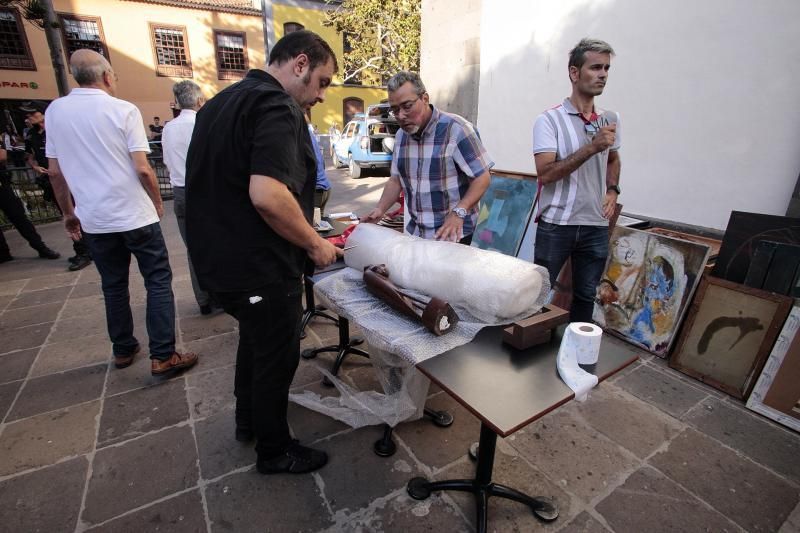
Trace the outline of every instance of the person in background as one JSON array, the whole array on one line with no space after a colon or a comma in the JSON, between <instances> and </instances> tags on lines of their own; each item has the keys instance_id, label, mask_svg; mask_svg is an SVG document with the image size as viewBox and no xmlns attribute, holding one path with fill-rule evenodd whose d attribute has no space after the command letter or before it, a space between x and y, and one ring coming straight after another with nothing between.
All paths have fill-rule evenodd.
<instances>
[{"instance_id":1,"label":"person in background","mask_svg":"<svg viewBox=\"0 0 800 533\"><path fill-rule=\"evenodd\" d=\"M410 72L400 72L392 77L387 85L389 104L402 130L397 131L389 180L385 186L377 207L362 218L362 222L378 222L390 207L399 199L401 192L405 195L408 219L406 232L423 238L452 241L470 244L477 220L479 202L490 183L490 169L494 164L482 144L479 136L473 125L460 116L440 111L429 103L429 96L418 74Z\"/></svg>"},{"instance_id":2,"label":"person in background","mask_svg":"<svg viewBox=\"0 0 800 533\"><path fill-rule=\"evenodd\" d=\"M316 159L316 183L314 199L314 207L320 209L321 216L324 216L325 208L330 196L330 191L331 185L326 173L323 153L320 146L316 132L310 121L308 115L306 115L306 121L308 125L308 129L312 145Z\"/></svg>"},{"instance_id":3,"label":"person in background","mask_svg":"<svg viewBox=\"0 0 800 533\"><path fill-rule=\"evenodd\" d=\"M81 49L74 52L70 59L70 69L79 87L51 103L45 114L49 130L46 151L49 161L50 178L63 211L66 230L73 239L84 237L100 274L106 309L107 328L112 342L114 363L118 369L130 366L141 347L134 334L134 324L130 306L129 281L131 255L135 256L147 291L146 323L149 342L151 375L170 376L197 363L198 354L175 351L175 310L171 271L166 245L159 222L163 212L163 204L155 174L147 158L148 144L140 112L132 103L114 97L117 91L117 77L108 61L96 51Z\"/></svg>"},{"instance_id":4,"label":"person in background","mask_svg":"<svg viewBox=\"0 0 800 533\"><path fill-rule=\"evenodd\" d=\"M165 124L162 134L163 161L169 170L174 197L173 206L180 234L185 244L186 240L186 194L185 190L186 158L195 124L197 112L205 102L200 87L191 80L184 80L173 85L173 93L176 101L181 110L179 116ZM203 316L212 313L212 303L208 292L202 288L197 279L191 257L187 256L192 287L198 305Z\"/></svg>"},{"instance_id":5,"label":"person in background","mask_svg":"<svg viewBox=\"0 0 800 533\"><path fill-rule=\"evenodd\" d=\"M154 142L159 142L162 140L163 128L164 126L160 124L160 117L156 116L153 119L153 124L149 124L150 136L150 140Z\"/></svg>"},{"instance_id":6,"label":"person in background","mask_svg":"<svg viewBox=\"0 0 800 533\"><path fill-rule=\"evenodd\" d=\"M591 322L597 287L604 269L608 252L608 225L620 193L619 182L621 167L619 152L621 144L618 113L595 108L595 97L602 94L606 85L614 51L608 43L594 39L582 39L569 53L568 72L573 91L561 104L539 115L533 127L533 151L540 189L538 222L533 262L548 269L552 288L567 258L571 258L572 271L573 301L570 308L570 322Z\"/></svg>"},{"instance_id":7,"label":"person in background","mask_svg":"<svg viewBox=\"0 0 800 533\"><path fill-rule=\"evenodd\" d=\"M32 249L37 251L40 258L49 259L56 259L60 257L59 253L47 247L31 222L26 216L24 206L12 188L11 176L7 169L7 150L0 148L0 210L18 231L23 238L27 240ZM5 263L14 260L2 231L0 231L0 263Z\"/></svg>"},{"instance_id":8,"label":"person in background","mask_svg":"<svg viewBox=\"0 0 800 533\"><path fill-rule=\"evenodd\" d=\"M46 136L45 113L47 106L46 102L31 101L26 103L19 109L25 114L26 120L31 126L26 146L28 151L28 163L33 170L37 172L36 182L42 190L44 199L53 203L61 211L56 199L49 177L49 163L45 152ZM78 271L90 265L92 261L89 250L82 238L72 241L74 255L68 258L68 271Z\"/></svg>"}]
</instances>

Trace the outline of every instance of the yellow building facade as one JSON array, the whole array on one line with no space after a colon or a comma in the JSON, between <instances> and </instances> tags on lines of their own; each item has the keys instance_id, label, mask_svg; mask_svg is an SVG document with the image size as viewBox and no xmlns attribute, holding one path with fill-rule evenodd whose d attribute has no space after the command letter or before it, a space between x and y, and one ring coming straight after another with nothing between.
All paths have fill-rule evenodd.
<instances>
[{"instance_id":1,"label":"yellow building facade","mask_svg":"<svg viewBox=\"0 0 800 533\"><path fill-rule=\"evenodd\" d=\"M67 57L71 50L88 47L98 50L108 58L119 78L118 97L138 105L147 125L157 115L163 122L173 117L172 84L183 79L192 79L201 86L205 95L211 97L240 78L250 68L264 68L266 61L263 15L260 0L53 0L59 17L61 41ZM24 19L16 8L0 8L0 114L0 127L12 120L21 128L16 108L21 100L54 100L58 94L51 58L44 31ZM269 41L273 43L288 31L302 27L320 34L332 47L342 65L343 37L323 24L326 9L332 8L323 1L303 0L267 0L266 16ZM341 129L347 111L359 105L365 107L386 98L385 88L341 84L335 80L322 103L312 109L312 120L322 134L334 123ZM77 86L69 75L70 88Z\"/></svg>"}]
</instances>

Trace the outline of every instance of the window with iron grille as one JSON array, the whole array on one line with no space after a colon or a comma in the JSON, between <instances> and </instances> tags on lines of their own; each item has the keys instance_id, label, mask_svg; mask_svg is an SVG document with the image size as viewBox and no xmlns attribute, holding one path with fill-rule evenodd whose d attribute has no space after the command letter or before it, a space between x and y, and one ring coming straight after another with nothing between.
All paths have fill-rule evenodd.
<instances>
[{"instance_id":1,"label":"window with iron grille","mask_svg":"<svg viewBox=\"0 0 800 533\"><path fill-rule=\"evenodd\" d=\"M91 17L66 14L59 15L61 23L61 27L65 45L65 52L68 59L75 50L82 49L91 49L101 54L108 60L110 60L108 51L104 38L101 21L98 17Z\"/></svg>"},{"instance_id":2,"label":"window with iron grille","mask_svg":"<svg viewBox=\"0 0 800 533\"><path fill-rule=\"evenodd\" d=\"M241 79L246 73L248 69L246 38L244 33L238 32L218 31L214 30L214 38L218 71L218 78L222 80L229 79Z\"/></svg>"},{"instance_id":3,"label":"window with iron grille","mask_svg":"<svg viewBox=\"0 0 800 533\"><path fill-rule=\"evenodd\" d=\"M29 45L23 27L21 19L16 9L0 8L0 69L21 70L37 70L32 57Z\"/></svg>"},{"instance_id":4,"label":"window with iron grille","mask_svg":"<svg viewBox=\"0 0 800 533\"><path fill-rule=\"evenodd\" d=\"M185 27L159 25L151 24L153 46L155 53L157 75L162 76L192 78L193 74Z\"/></svg>"}]
</instances>

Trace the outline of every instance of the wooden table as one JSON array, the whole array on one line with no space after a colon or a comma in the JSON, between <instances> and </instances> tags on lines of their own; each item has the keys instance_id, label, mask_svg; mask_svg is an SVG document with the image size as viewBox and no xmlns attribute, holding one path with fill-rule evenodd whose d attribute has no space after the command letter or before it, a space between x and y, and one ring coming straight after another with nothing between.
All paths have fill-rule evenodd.
<instances>
[{"instance_id":1,"label":"wooden table","mask_svg":"<svg viewBox=\"0 0 800 533\"><path fill-rule=\"evenodd\" d=\"M475 478L432 482L420 477L412 478L407 485L407 492L415 499L425 499L435 490L454 490L472 492L476 499L478 532L486 532L488 499L491 495L506 498L528 505L536 517L545 521L557 519L558 509L549 498L533 497L491 481L497 436L506 437L573 399L574 393L559 377L556 365L556 357L566 325L556 331L552 342L521 351L501 343L502 327L484 328L471 342L421 363L416 367L482 421ZM636 348L605 336L602 341L598 364L582 367L603 381L637 360Z\"/></svg>"}]
</instances>

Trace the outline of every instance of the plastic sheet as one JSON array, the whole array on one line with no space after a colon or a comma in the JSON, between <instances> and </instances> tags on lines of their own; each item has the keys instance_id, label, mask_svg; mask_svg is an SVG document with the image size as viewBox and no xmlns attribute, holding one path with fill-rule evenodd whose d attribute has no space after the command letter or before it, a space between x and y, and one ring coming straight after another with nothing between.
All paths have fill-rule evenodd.
<instances>
[{"instance_id":1,"label":"plastic sheet","mask_svg":"<svg viewBox=\"0 0 800 533\"><path fill-rule=\"evenodd\" d=\"M416 364L469 342L484 326L505 324L529 316L541 309L550 287L545 269L517 259L453 243L426 241L371 224L361 224L348 238L345 260L349 267L326 277L315 284L318 302L360 327L367 343L370 359L384 392L358 391L321 369L337 387L341 396L323 398L309 391L289 395L292 401L356 427L385 423L394 426L401 421L419 418L423 412L429 381L414 368ZM420 323L402 315L367 291L363 278L363 267L370 264L386 264L392 280L415 297L436 296L448 300L459 316L459 322L448 335L436 336ZM531 300L520 306L521 294ZM503 301L513 301L512 305L504 306Z\"/></svg>"}]
</instances>

